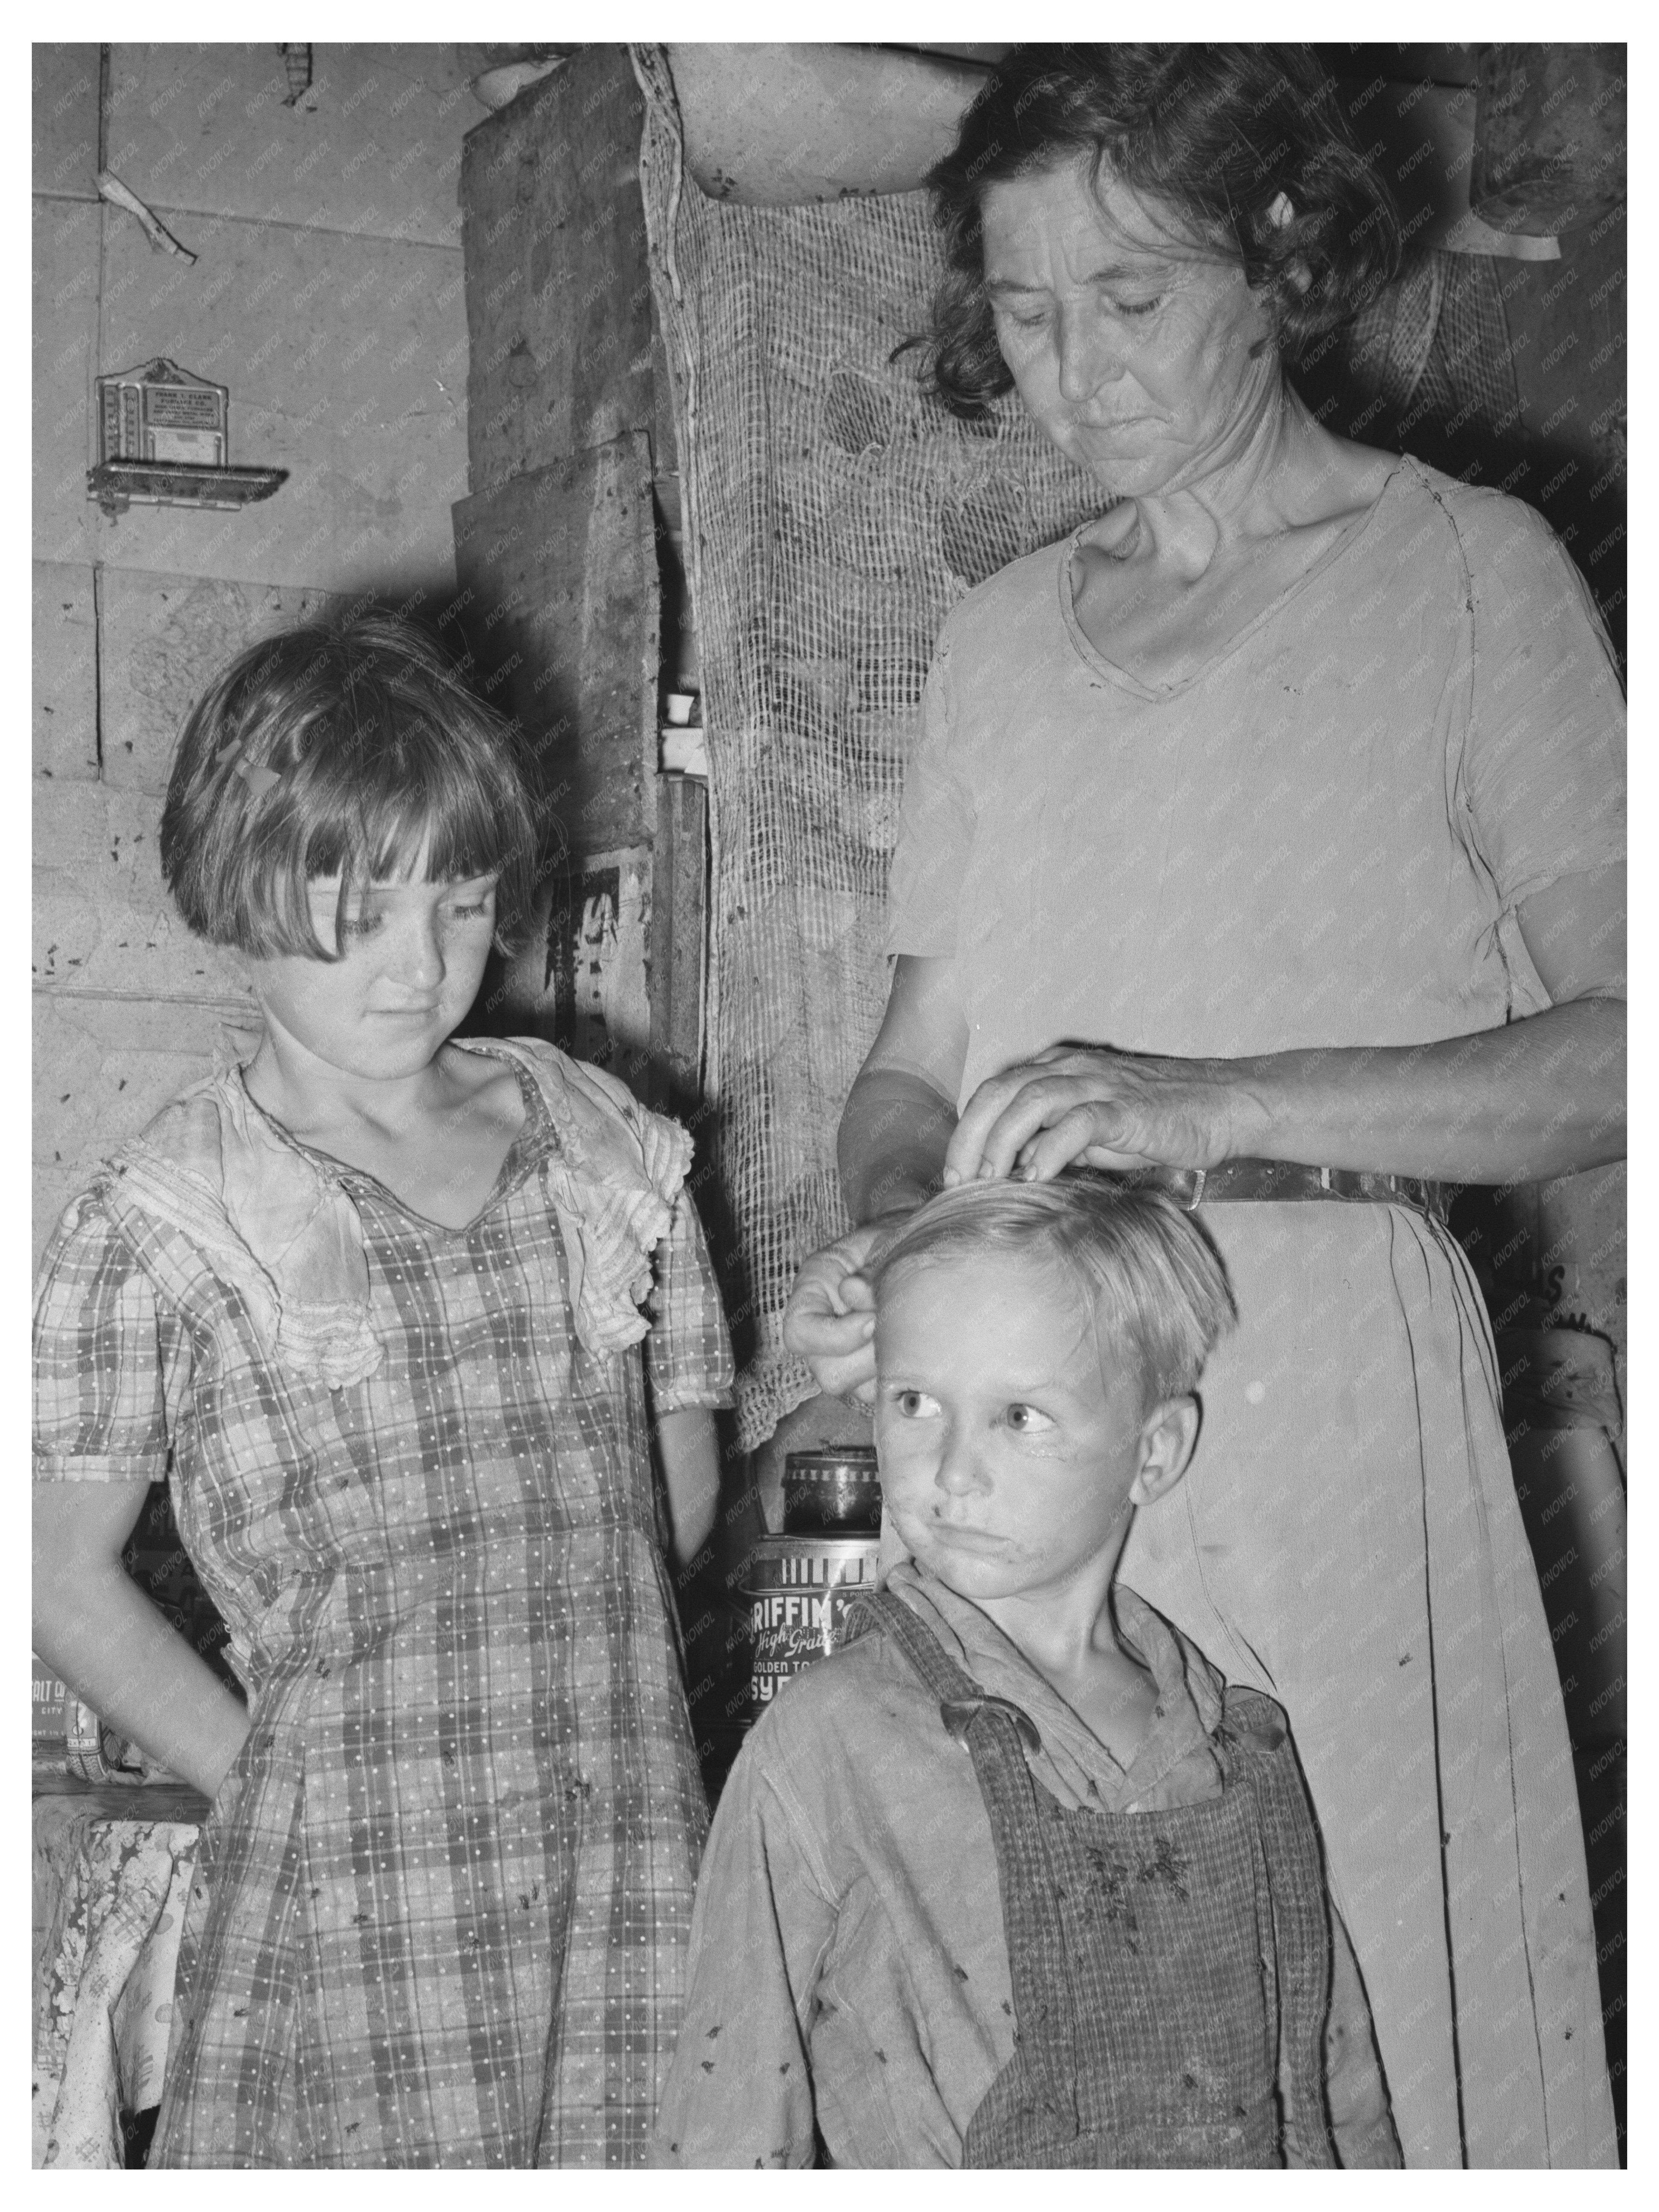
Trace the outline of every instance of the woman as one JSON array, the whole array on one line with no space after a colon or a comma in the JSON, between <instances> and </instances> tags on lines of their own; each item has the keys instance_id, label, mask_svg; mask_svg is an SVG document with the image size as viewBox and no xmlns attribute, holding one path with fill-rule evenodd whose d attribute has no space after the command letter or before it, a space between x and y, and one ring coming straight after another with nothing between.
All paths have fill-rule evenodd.
<instances>
[{"instance_id":1,"label":"woman","mask_svg":"<svg viewBox=\"0 0 1659 2212\"><path fill-rule=\"evenodd\" d=\"M860 1389L870 1374L870 1293L857 1271L931 1186L975 1176L1051 1176L1070 1160L1147 1173L1195 1203L1227 1263L1243 1322L1206 1376L1204 1436L1183 1501L1142 1516L1125 1553L1124 1579L1189 1631L1220 1667L1288 1707L1323 1832L1334 1893L1359 1952L1408 2164L1611 2164L1615 2153L1577 1803L1553 1655L1504 1453L1492 1335L1468 1266L1443 1225L1439 1184L1553 1176L1622 1152L1621 697L1585 590L1548 531L1523 505L1332 436L1297 399L1283 368L1392 270L1395 225L1310 60L1285 49L1114 46L1016 52L988 84L933 179L948 260L928 354L938 395L968 416L1007 389L1113 501L1070 540L1012 564L956 609L940 632L890 879L891 998L840 1127L842 1185L860 1229L805 1267L786 1333L829 1390Z\"/></svg>"}]
</instances>

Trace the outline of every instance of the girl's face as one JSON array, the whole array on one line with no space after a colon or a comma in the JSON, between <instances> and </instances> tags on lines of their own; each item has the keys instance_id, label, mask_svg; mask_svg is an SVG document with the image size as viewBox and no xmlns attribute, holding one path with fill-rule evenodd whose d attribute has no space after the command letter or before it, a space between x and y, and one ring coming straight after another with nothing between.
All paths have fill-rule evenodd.
<instances>
[{"instance_id":1,"label":"girl's face","mask_svg":"<svg viewBox=\"0 0 1659 2212\"><path fill-rule=\"evenodd\" d=\"M421 878L422 855L407 878L368 886L349 902L340 938L335 936L339 878L316 878L307 886L313 926L324 945L338 945L344 958L331 963L296 955L275 956L250 963L253 987L268 1020L325 1065L349 1076L390 1080L418 1073L430 1063L471 1006L481 983L495 931L495 878L492 874L463 881L432 882Z\"/></svg>"},{"instance_id":2,"label":"girl's face","mask_svg":"<svg viewBox=\"0 0 1659 2212\"><path fill-rule=\"evenodd\" d=\"M1000 349L1026 409L1051 441L1109 491L1133 495L1179 489L1212 465L1277 395L1279 371L1271 343L1253 360L1250 348L1270 332L1268 321L1240 265L1170 237L1171 225L1108 171L1092 183L1082 166L1066 166L989 185L981 205L985 281Z\"/></svg>"},{"instance_id":3,"label":"girl's face","mask_svg":"<svg viewBox=\"0 0 1659 2212\"><path fill-rule=\"evenodd\" d=\"M1146 1448L1139 1376L1132 1370L1104 1372L1090 1304L1069 1273L1055 1263L993 1254L975 1259L901 1263L882 1284L877 1318L875 1426L884 1505L914 1558L969 1600L1063 1598L1066 1589L1121 1547Z\"/></svg>"}]
</instances>

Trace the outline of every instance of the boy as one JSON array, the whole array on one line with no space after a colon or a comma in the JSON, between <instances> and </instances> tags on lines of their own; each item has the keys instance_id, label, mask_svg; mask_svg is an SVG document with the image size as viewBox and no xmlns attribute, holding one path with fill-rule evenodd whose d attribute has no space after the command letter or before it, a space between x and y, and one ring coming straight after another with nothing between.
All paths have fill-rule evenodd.
<instances>
[{"instance_id":1,"label":"boy","mask_svg":"<svg viewBox=\"0 0 1659 2212\"><path fill-rule=\"evenodd\" d=\"M938 1196L907 1221L869 1271L877 1296L877 1436L888 1523L906 1547L854 1641L796 1681L757 1727L727 1782L700 1877L687 2007L653 2147L659 2163L690 2166L1098 2166L1398 2165L1400 2160L1356 1966L1325 1894L1319 1844L1281 1711L1258 1692L1229 1691L1194 1646L1113 1577L1133 1512L1174 1490L1198 1440L1198 1373L1232 1310L1222 1267L1192 1221L1165 1196L1078 1175L1047 1183L976 1183Z\"/></svg>"}]
</instances>

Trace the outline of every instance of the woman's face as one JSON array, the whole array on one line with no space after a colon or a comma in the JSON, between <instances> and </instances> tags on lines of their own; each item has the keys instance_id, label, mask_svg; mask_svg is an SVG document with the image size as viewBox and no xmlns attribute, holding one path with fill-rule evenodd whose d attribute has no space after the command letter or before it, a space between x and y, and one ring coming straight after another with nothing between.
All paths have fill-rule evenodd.
<instances>
[{"instance_id":1,"label":"woman's face","mask_svg":"<svg viewBox=\"0 0 1659 2212\"><path fill-rule=\"evenodd\" d=\"M1150 206L1107 171L1096 181L1078 164L991 185L981 204L985 280L1000 346L1026 409L1054 443L1112 492L1134 495L1176 489L1202 476L1238 446L1278 392L1279 360L1271 342L1252 360L1251 349L1271 329L1239 264L1184 242L1173 218Z\"/></svg>"}]
</instances>

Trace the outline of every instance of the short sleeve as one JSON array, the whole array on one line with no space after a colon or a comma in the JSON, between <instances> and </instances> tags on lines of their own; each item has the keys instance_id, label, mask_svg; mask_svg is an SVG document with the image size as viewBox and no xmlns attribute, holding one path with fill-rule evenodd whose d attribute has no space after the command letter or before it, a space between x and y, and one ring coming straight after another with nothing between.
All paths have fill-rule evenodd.
<instances>
[{"instance_id":1,"label":"short sleeve","mask_svg":"<svg viewBox=\"0 0 1659 2212\"><path fill-rule=\"evenodd\" d=\"M1517 501L1493 499L1459 525L1471 582L1474 652L1473 694L1462 773L1474 845L1508 909L1563 877L1620 863L1626 852L1625 704L1613 654L1587 586L1560 543L1540 518Z\"/></svg>"},{"instance_id":2,"label":"short sleeve","mask_svg":"<svg viewBox=\"0 0 1659 2212\"><path fill-rule=\"evenodd\" d=\"M651 1331L644 1342L647 1370L655 1413L731 1406L734 1365L720 1296L711 1258L688 1183L675 1202L670 1230L653 1255L655 1282Z\"/></svg>"},{"instance_id":3,"label":"short sleeve","mask_svg":"<svg viewBox=\"0 0 1659 2212\"><path fill-rule=\"evenodd\" d=\"M977 814L952 741L956 720L950 642L941 636L924 687L921 734L907 765L898 833L889 878L886 951L890 955L950 956L957 950L957 908L971 849Z\"/></svg>"},{"instance_id":4,"label":"short sleeve","mask_svg":"<svg viewBox=\"0 0 1659 2212\"><path fill-rule=\"evenodd\" d=\"M36 1480L156 1481L165 1475L168 1447L164 1385L167 1356L152 1287L94 1193L71 1200L53 1234L37 1283L33 1329L33 1474Z\"/></svg>"}]
</instances>

